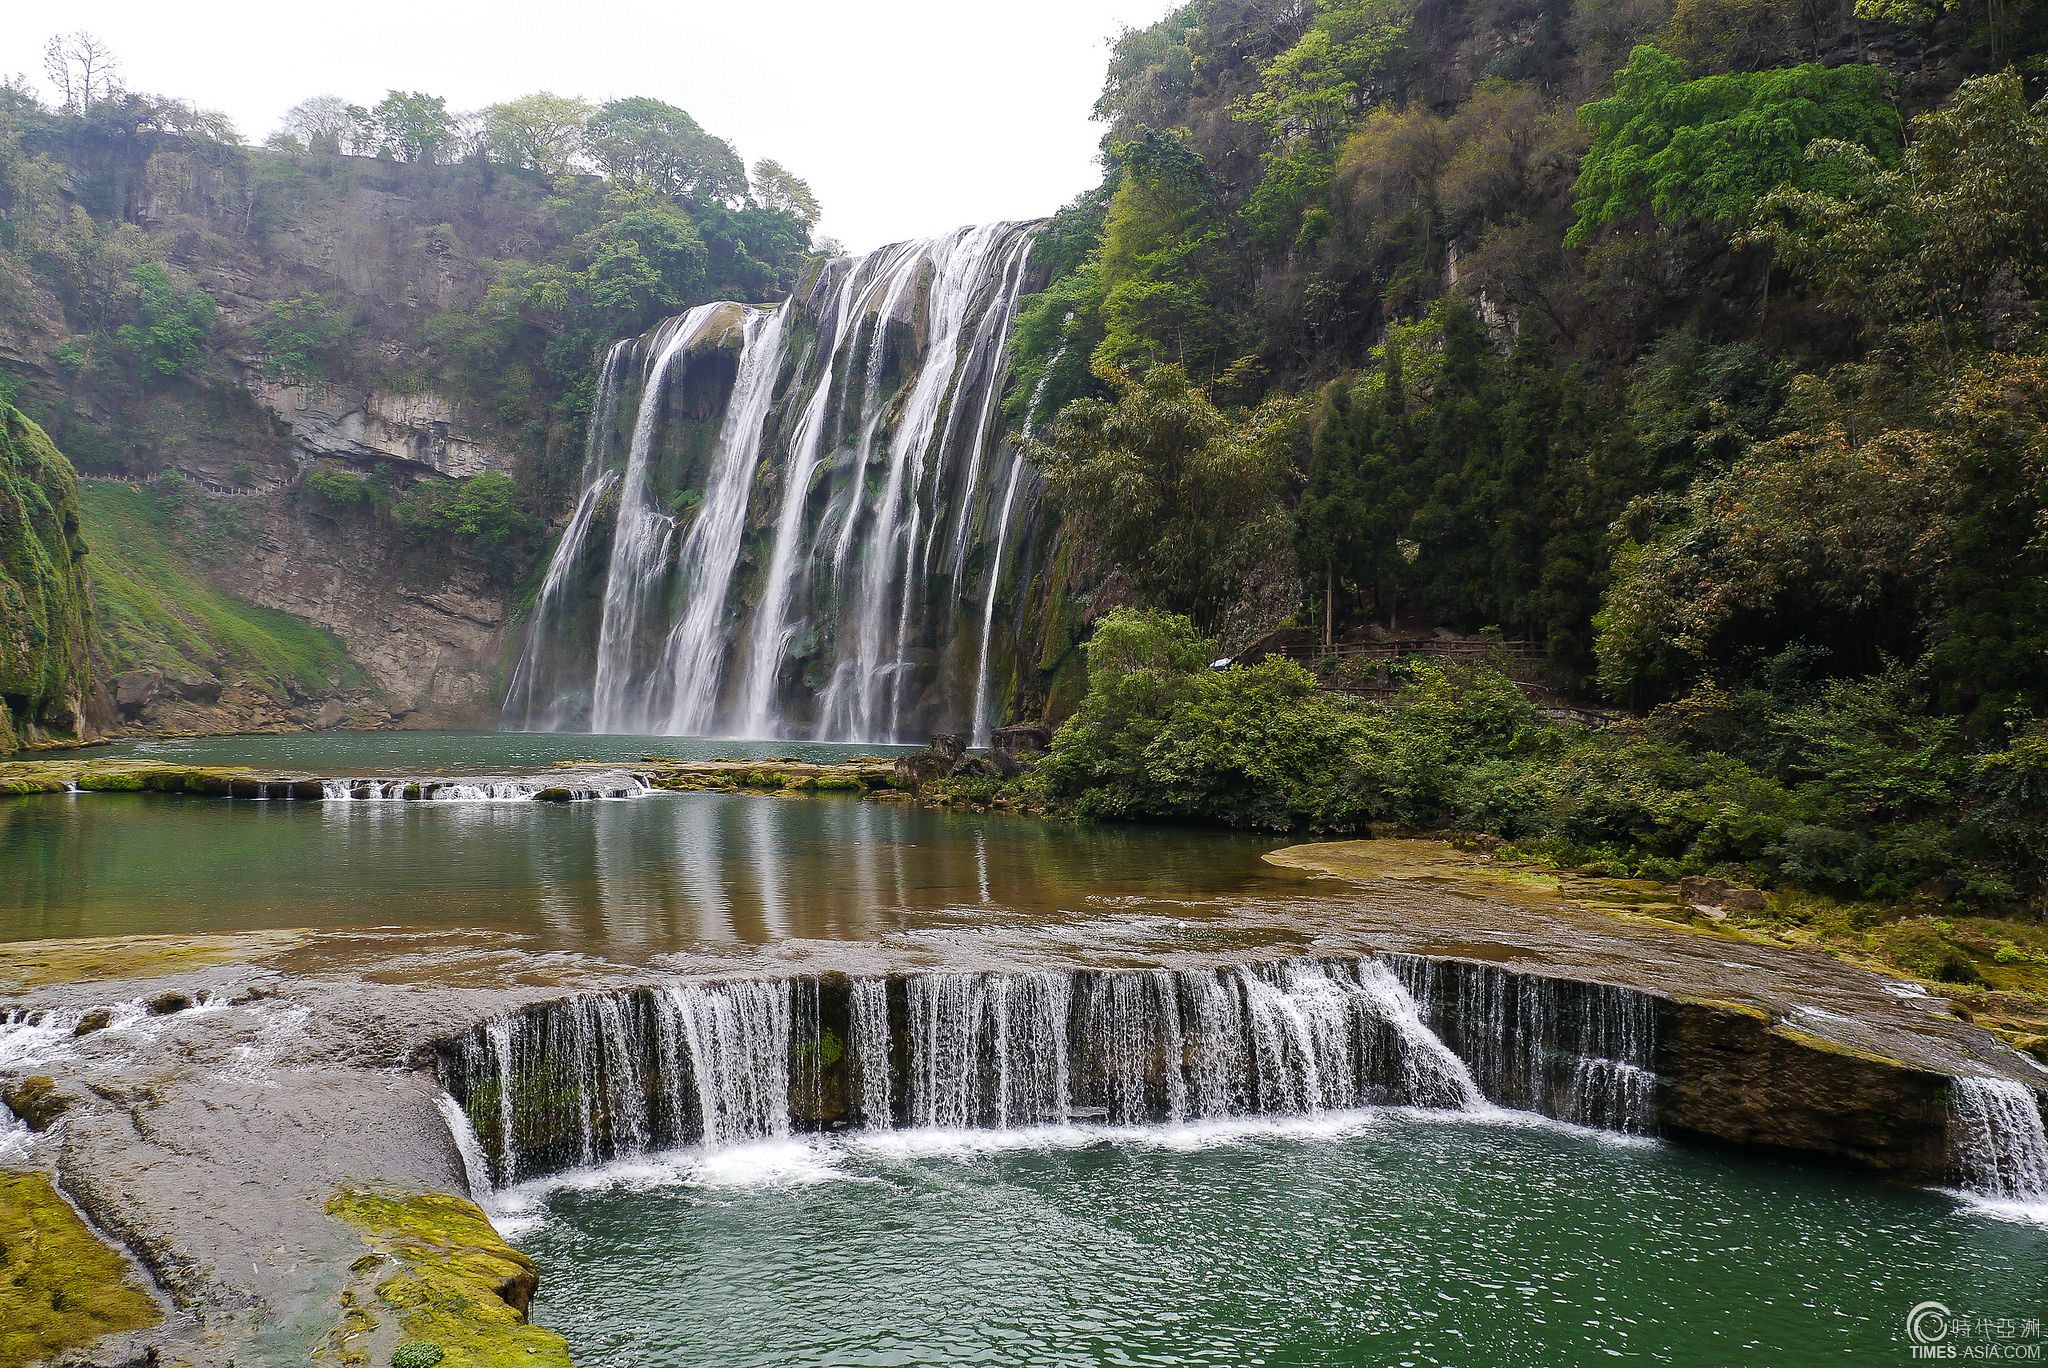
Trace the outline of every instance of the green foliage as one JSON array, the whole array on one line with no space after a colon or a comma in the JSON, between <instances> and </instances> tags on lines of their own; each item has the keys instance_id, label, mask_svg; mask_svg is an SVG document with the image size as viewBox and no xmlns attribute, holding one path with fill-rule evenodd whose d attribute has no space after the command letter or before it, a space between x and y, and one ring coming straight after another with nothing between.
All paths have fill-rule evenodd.
<instances>
[{"instance_id":1,"label":"green foliage","mask_svg":"<svg viewBox=\"0 0 2048 1368\"><path fill-rule=\"evenodd\" d=\"M471 548L496 575L510 575L520 562L520 554L543 532L543 525L524 508L517 483L508 476L493 470L472 477L452 481L428 480L415 485L396 505L399 523L426 540L453 535Z\"/></svg>"},{"instance_id":2,"label":"green foliage","mask_svg":"<svg viewBox=\"0 0 2048 1368\"><path fill-rule=\"evenodd\" d=\"M595 111L592 105L578 97L564 97L544 91L486 107L482 115L482 133L485 145L498 160L551 178L568 173L583 146L586 126Z\"/></svg>"},{"instance_id":3,"label":"green foliage","mask_svg":"<svg viewBox=\"0 0 2048 1368\"><path fill-rule=\"evenodd\" d=\"M1236 116L1263 129L1271 145L1261 180L1245 208L1253 241L1269 246L1285 246L1309 235L1328 190L1338 148L1348 130L1369 110L1391 95L1411 25L1406 5L1397 0L1319 0L1304 36L1264 67L1257 89L1238 103Z\"/></svg>"},{"instance_id":4,"label":"green foliage","mask_svg":"<svg viewBox=\"0 0 2048 1368\"><path fill-rule=\"evenodd\" d=\"M1491 833L1568 863L1612 873L1661 877L1705 873L1892 901L1946 882L1961 901L1999 903L2041 894L2048 874L2048 846L2040 842L2048 748L2037 731L2000 754L1970 760L1954 722L1926 714L1917 683L1902 670L1835 683L1804 701L1786 704L1759 690L1736 695L1710 688L1641 722L1599 731L1547 721L1511 682L1496 672L1411 663L1392 703L1368 707L1319 690L1309 674L1285 660L1219 671L1203 664L1217 650L1184 619L1119 609L1101 619L1088 649L1089 689L1079 709L1058 731L1037 779L1054 803L1098 819L1176 818L1271 830L1351 831L1370 823Z\"/></svg>"},{"instance_id":5,"label":"green foliage","mask_svg":"<svg viewBox=\"0 0 2048 1368\"><path fill-rule=\"evenodd\" d=\"M79 489L83 530L93 550L85 562L91 583L95 638L111 673L152 668L174 678L214 677L245 680L278 696L319 697L331 694L336 686L361 684L362 677L336 638L294 617L236 600L203 581L181 549L178 514L145 492L123 484L89 482Z\"/></svg>"},{"instance_id":6,"label":"green foliage","mask_svg":"<svg viewBox=\"0 0 2048 1368\"><path fill-rule=\"evenodd\" d=\"M744 165L730 144L705 132L693 117L679 108L648 97L632 97L606 102L591 115L584 128L584 150L601 172L619 185L668 197L732 204L746 194L747 180Z\"/></svg>"},{"instance_id":7,"label":"green foliage","mask_svg":"<svg viewBox=\"0 0 2048 1368\"><path fill-rule=\"evenodd\" d=\"M1830 171L1825 181L1783 189L1760 204L1757 231L1834 309L1864 325L1902 367L1948 370L1960 349L1987 345L2011 351L2038 347L2048 292L2048 102L2029 109L2020 77L2009 72L1967 82L1947 108L1916 117L1902 163L1895 167L1852 143L1820 142L1809 149L1809 164Z\"/></svg>"},{"instance_id":8,"label":"green foliage","mask_svg":"<svg viewBox=\"0 0 2048 1368\"><path fill-rule=\"evenodd\" d=\"M89 683L89 603L85 577L86 544L81 531L75 477L69 464L39 427L10 406L0 403L0 751L13 749L23 724L77 726L76 710Z\"/></svg>"},{"instance_id":9,"label":"green foliage","mask_svg":"<svg viewBox=\"0 0 2048 1368\"><path fill-rule=\"evenodd\" d=\"M1204 623L1216 621L1233 591L1284 548L1288 525L1281 498L1302 424L1302 405L1282 398L1246 414L1222 411L1176 366L1162 364L1138 379L1114 370L1103 375L1117 398L1075 402L1062 412L1049 440L1033 447L1061 510L1122 565L1148 603L1188 613Z\"/></svg>"},{"instance_id":10,"label":"green foliage","mask_svg":"<svg viewBox=\"0 0 2048 1368\"><path fill-rule=\"evenodd\" d=\"M124 359L148 377L159 380L189 372L198 362L218 313L215 303L202 289L180 289L163 266L151 261L135 265L128 274L134 291L133 323L124 324L115 332L115 342Z\"/></svg>"},{"instance_id":11,"label":"green foliage","mask_svg":"<svg viewBox=\"0 0 2048 1368\"><path fill-rule=\"evenodd\" d=\"M1840 179L1803 155L1810 144L1823 139L1859 146L1879 160L1894 159L1899 140L1898 121L1880 68L1856 65L1831 68L1809 65L1773 71L1729 73L1688 80L1682 63L1656 46L1637 46L1627 66L1614 76L1614 96L1582 107L1581 118L1594 135L1575 188L1579 215L1566 240L1577 246L1591 241L1599 229L1653 210L1661 219L1743 221L1765 194L1781 186L1822 187Z\"/></svg>"},{"instance_id":12,"label":"green foliage","mask_svg":"<svg viewBox=\"0 0 2048 1368\"><path fill-rule=\"evenodd\" d=\"M392 1368L434 1368L443 1361L445 1354L439 1345L430 1341L412 1340L401 1343L394 1349L391 1360Z\"/></svg>"},{"instance_id":13,"label":"green foliage","mask_svg":"<svg viewBox=\"0 0 2048 1368\"><path fill-rule=\"evenodd\" d=\"M388 493L382 484L370 476L357 473L343 466L328 464L316 464L305 471L300 481L300 488L328 509L343 512L368 512L383 507Z\"/></svg>"},{"instance_id":14,"label":"green foliage","mask_svg":"<svg viewBox=\"0 0 2048 1368\"><path fill-rule=\"evenodd\" d=\"M444 97L422 93L392 90L360 121L368 130L378 152L408 162L431 164L443 159L456 140L456 124Z\"/></svg>"},{"instance_id":15,"label":"green foliage","mask_svg":"<svg viewBox=\"0 0 2048 1368\"><path fill-rule=\"evenodd\" d=\"M263 353L266 370L279 378L300 384L331 377L341 358L345 356L355 326L352 311L316 292L272 303L252 330L252 337Z\"/></svg>"}]
</instances>

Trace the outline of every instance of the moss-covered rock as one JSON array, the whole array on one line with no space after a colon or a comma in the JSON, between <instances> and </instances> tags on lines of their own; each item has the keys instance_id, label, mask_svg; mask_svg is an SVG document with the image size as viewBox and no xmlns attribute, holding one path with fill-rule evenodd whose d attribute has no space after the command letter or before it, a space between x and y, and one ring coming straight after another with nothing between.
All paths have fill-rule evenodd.
<instances>
[{"instance_id":1,"label":"moss-covered rock","mask_svg":"<svg viewBox=\"0 0 2048 1368\"><path fill-rule=\"evenodd\" d=\"M43 1174L0 1171L0 1368L24 1368L93 1343L107 1335L143 1329L162 1320L160 1307L135 1282L126 1263L115 1250L99 1240Z\"/></svg>"},{"instance_id":2,"label":"moss-covered rock","mask_svg":"<svg viewBox=\"0 0 2048 1368\"><path fill-rule=\"evenodd\" d=\"M90 605L84 568L85 554L74 470L39 427L9 405L0 402L0 753L11 751L27 740L31 726L78 734L85 730L84 698L89 686Z\"/></svg>"},{"instance_id":3,"label":"moss-covered rock","mask_svg":"<svg viewBox=\"0 0 2048 1368\"><path fill-rule=\"evenodd\" d=\"M480 1209L466 1199L438 1193L393 1194L350 1189L329 1201L328 1214L358 1230L370 1251L351 1268L374 1289L372 1298L345 1293L342 1317L328 1339L327 1356L343 1362L365 1362L366 1348L386 1327L378 1309L389 1312L407 1344L429 1344L442 1351L438 1363L457 1368L570 1368L566 1343L557 1335L529 1324L525 1314L539 1277L533 1262L504 1242Z\"/></svg>"}]
</instances>

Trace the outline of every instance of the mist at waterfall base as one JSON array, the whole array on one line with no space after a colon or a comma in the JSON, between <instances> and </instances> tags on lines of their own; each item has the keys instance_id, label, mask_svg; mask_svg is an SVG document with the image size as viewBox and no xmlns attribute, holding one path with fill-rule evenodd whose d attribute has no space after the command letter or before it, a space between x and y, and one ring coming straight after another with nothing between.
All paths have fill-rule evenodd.
<instances>
[{"instance_id":1,"label":"mist at waterfall base","mask_svg":"<svg viewBox=\"0 0 2048 1368\"><path fill-rule=\"evenodd\" d=\"M519 1242L544 1270L535 1319L568 1335L579 1363L595 1365L850 1363L1212 1364L1573 1364L1604 1357L1690 1365L1905 1361L1904 1316L1925 1298L1986 1315L2031 1316L2048 1300L2048 1245L2036 1231L1986 1220L1940 1196L1802 1168L1641 1142L1619 1144L1553 1126L1383 1110L1288 1123L1213 1124L1113 1134L1089 1131L800 1140L668 1163L642 1161L528 1195Z\"/></svg>"},{"instance_id":2,"label":"mist at waterfall base","mask_svg":"<svg viewBox=\"0 0 2048 1368\"><path fill-rule=\"evenodd\" d=\"M985 744L999 711L996 656L1022 649L1016 598L1021 527L1035 503L1035 479L1010 437L1002 408L1009 332L1026 286L1034 224L991 224L828 263L787 301L771 307L705 304L611 350L599 378L578 495L533 607L503 705L502 722L513 729L890 742L952 729Z\"/></svg>"}]
</instances>

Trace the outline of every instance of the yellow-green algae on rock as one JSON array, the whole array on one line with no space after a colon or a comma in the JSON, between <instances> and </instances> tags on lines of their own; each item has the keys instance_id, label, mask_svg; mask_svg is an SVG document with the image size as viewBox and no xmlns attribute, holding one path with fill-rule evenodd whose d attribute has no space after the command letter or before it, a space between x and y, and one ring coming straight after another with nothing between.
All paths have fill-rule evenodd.
<instances>
[{"instance_id":1,"label":"yellow-green algae on rock","mask_svg":"<svg viewBox=\"0 0 2048 1368\"><path fill-rule=\"evenodd\" d=\"M533 1262L506 1244L474 1202L446 1194L347 1190L328 1202L328 1213L359 1231L370 1252L350 1266L357 1280L342 1293L343 1313L318 1357L342 1364L375 1364L400 1340L432 1342L443 1350L445 1368L571 1368L566 1342L558 1335L527 1323L525 1310L539 1278ZM395 1314L400 1335L393 1335L383 1321Z\"/></svg>"},{"instance_id":2,"label":"yellow-green algae on rock","mask_svg":"<svg viewBox=\"0 0 2048 1368\"><path fill-rule=\"evenodd\" d=\"M22 1368L90 1344L106 1335L142 1329L160 1322L163 1313L153 1298L136 1284L120 1254L97 1237L42 1173L0 1171L0 1368Z\"/></svg>"}]
</instances>

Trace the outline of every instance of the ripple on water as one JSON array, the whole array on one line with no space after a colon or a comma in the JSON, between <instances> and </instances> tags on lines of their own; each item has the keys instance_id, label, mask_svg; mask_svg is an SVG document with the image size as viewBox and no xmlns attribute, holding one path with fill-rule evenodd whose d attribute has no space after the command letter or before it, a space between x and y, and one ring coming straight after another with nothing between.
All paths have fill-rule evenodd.
<instances>
[{"instance_id":1,"label":"ripple on water","mask_svg":"<svg viewBox=\"0 0 2048 1368\"><path fill-rule=\"evenodd\" d=\"M2032 1315L2048 1296L2048 1235L1983 1219L1942 1196L1650 1143L1608 1144L1563 1127L1378 1111L1314 1120L1117 1132L1081 1126L1002 1134L897 1134L782 1142L743 1155L674 1157L508 1193L526 1247L544 1267L536 1318L567 1333L581 1364L658 1363L637 1346L687 1344L700 1361L742 1365L791 1363L1576 1363L1611 1354L1664 1363L1841 1361L1845 1355L1904 1354L1903 1315L1929 1296L1988 1315Z\"/></svg>"}]
</instances>

